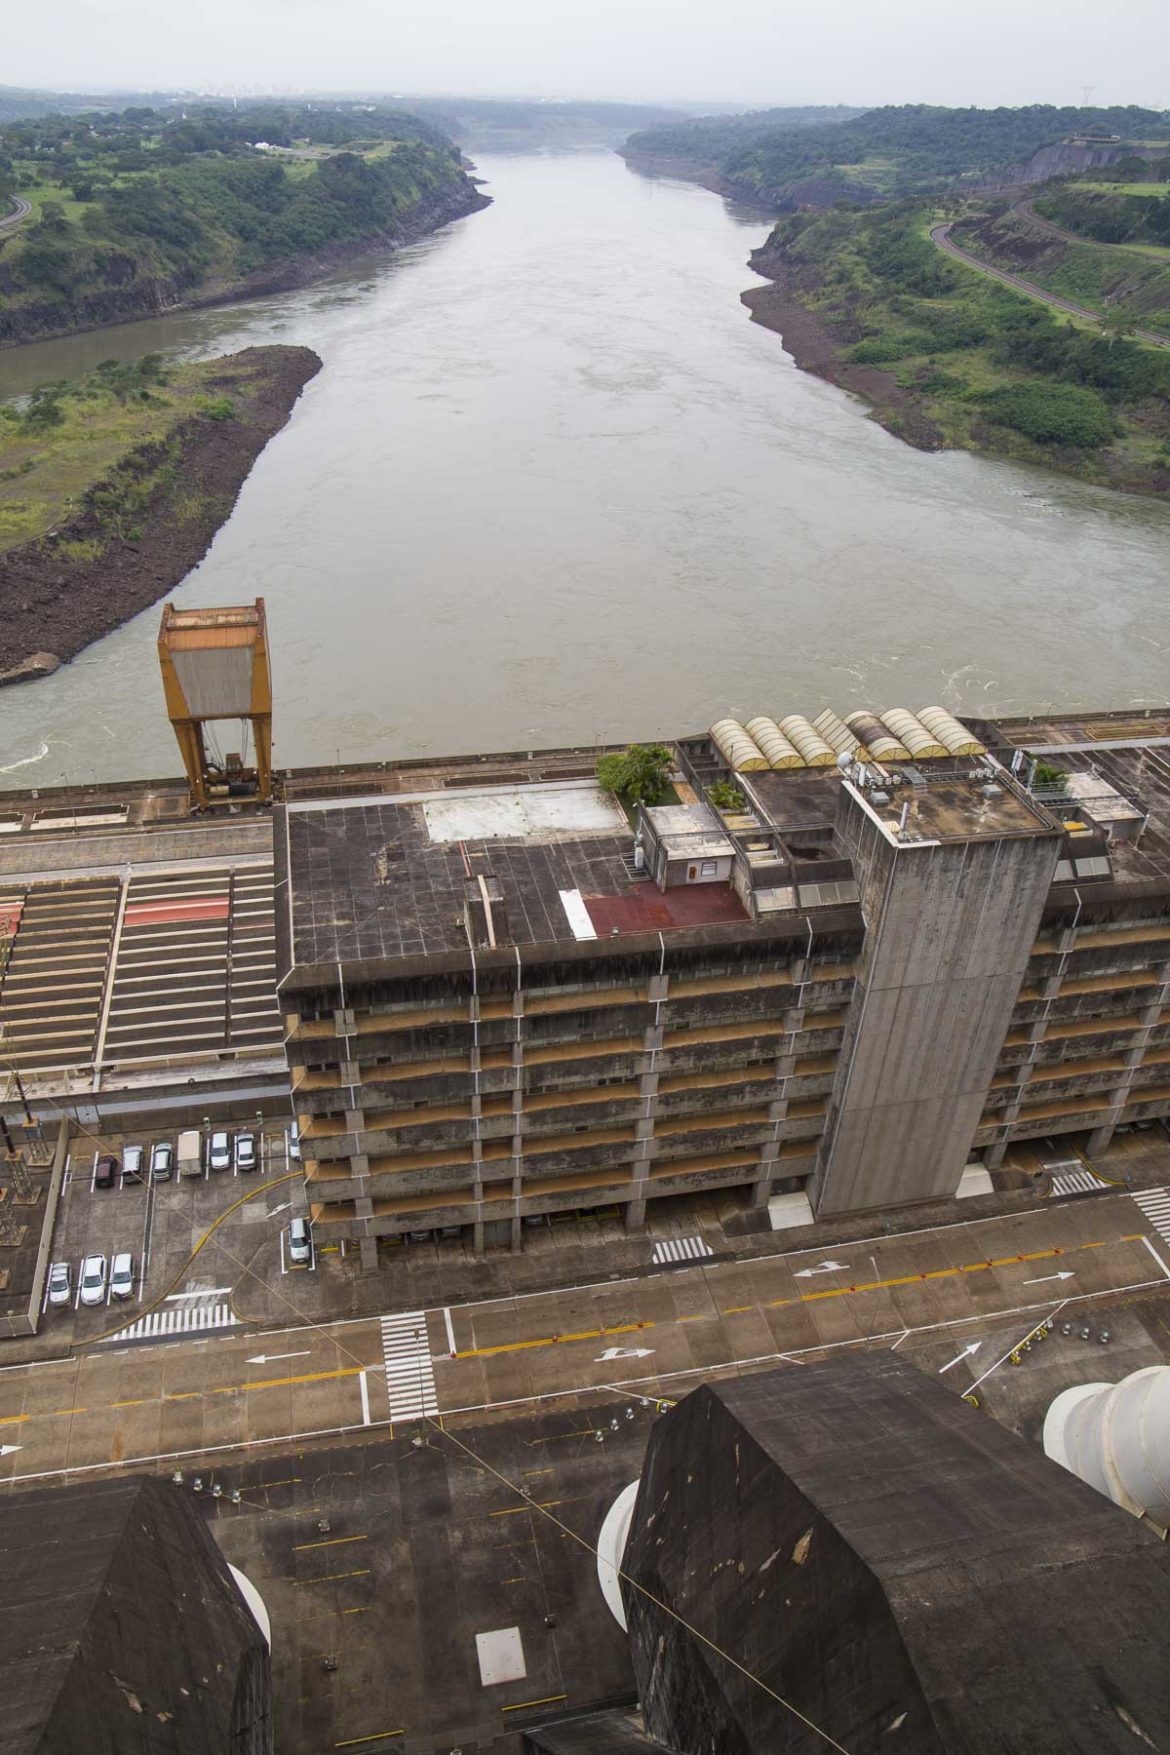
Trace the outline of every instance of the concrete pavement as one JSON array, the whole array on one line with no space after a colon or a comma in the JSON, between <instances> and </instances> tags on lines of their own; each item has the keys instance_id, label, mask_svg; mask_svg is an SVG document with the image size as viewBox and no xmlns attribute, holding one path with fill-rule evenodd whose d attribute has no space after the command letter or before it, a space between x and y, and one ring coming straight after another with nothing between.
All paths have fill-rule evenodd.
<instances>
[{"instance_id":1,"label":"concrete pavement","mask_svg":"<svg viewBox=\"0 0 1170 1755\"><path fill-rule=\"evenodd\" d=\"M72 1358L0 1370L0 1480L12 1482L134 1465L185 1463L376 1426L394 1430L432 1416L438 1427L501 1412L516 1414L618 1394L674 1399L711 1373L746 1370L848 1347L879 1345L960 1351L994 1329L1022 1337L1048 1315L1163 1292L1170 1282L1170 1250L1132 1196L1119 1194L1068 1201L1038 1211L776 1255L666 1268L658 1273L547 1292L304 1326L296 1272L281 1280L290 1325L246 1334L233 1330L159 1344L103 1342ZM947 1380L960 1393L991 1363L986 1354L956 1364Z\"/></svg>"}]
</instances>

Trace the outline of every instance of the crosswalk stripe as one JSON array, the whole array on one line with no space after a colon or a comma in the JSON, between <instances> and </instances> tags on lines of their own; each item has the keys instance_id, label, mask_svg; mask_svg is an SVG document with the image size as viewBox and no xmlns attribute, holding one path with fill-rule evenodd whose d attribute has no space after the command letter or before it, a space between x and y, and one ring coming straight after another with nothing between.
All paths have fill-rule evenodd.
<instances>
[{"instance_id":1,"label":"crosswalk stripe","mask_svg":"<svg viewBox=\"0 0 1170 1755\"><path fill-rule=\"evenodd\" d=\"M1051 1193L1058 1196L1097 1190L1107 1186L1086 1167L1081 1167L1062 1174L1051 1175Z\"/></svg>"},{"instance_id":2,"label":"crosswalk stripe","mask_svg":"<svg viewBox=\"0 0 1170 1755\"><path fill-rule=\"evenodd\" d=\"M657 1264L687 1260L704 1259L713 1255L714 1251L706 1241L698 1236L688 1238L664 1240L654 1245L652 1253L652 1261Z\"/></svg>"},{"instance_id":3,"label":"crosswalk stripe","mask_svg":"<svg viewBox=\"0 0 1170 1755\"><path fill-rule=\"evenodd\" d=\"M1170 1245L1170 1189L1160 1188L1135 1192L1132 1197L1150 1223L1164 1242Z\"/></svg>"},{"instance_id":4,"label":"crosswalk stripe","mask_svg":"<svg viewBox=\"0 0 1170 1755\"><path fill-rule=\"evenodd\" d=\"M381 1327L385 1373L392 1421L437 1414L439 1408L427 1332L425 1311L414 1311L381 1318Z\"/></svg>"},{"instance_id":5,"label":"crosswalk stripe","mask_svg":"<svg viewBox=\"0 0 1170 1755\"><path fill-rule=\"evenodd\" d=\"M123 1344L129 1340L178 1338L184 1334L207 1329L221 1329L239 1326L228 1304L220 1302L215 1304L187 1305L148 1313L117 1333L104 1337L102 1342Z\"/></svg>"}]
</instances>

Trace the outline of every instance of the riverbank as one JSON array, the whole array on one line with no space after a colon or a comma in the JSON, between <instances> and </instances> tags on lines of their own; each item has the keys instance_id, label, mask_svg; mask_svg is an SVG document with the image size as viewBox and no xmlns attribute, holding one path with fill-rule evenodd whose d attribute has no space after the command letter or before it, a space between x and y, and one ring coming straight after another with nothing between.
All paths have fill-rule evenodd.
<instances>
[{"instance_id":1,"label":"riverbank","mask_svg":"<svg viewBox=\"0 0 1170 1755\"><path fill-rule=\"evenodd\" d=\"M136 275L126 283L74 287L67 303L50 296L6 300L3 262L0 258L0 350L186 311L193 311L296 290L328 278L349 263L368 256L391 253L492 204L461 168L458 181L420 200L408 218L390 230L371 230L337 241L315 251L282 260L240 275L219 274L192 285L179 274Z\"/></svg>"},{"instance_id":2,"label":"riverbank","mask_svg":"<svg viewBox=\"0 0 1170 1755\"><path fill-rule=\"evenodd\" d=\"M1045 307L942 255L929 239L929 214L893 205L863 213L804 214L782 221L749 260L752 268L773 283L741 295L754 320L779 333L798 366L867 400L873 420L920 450L965 450L1038 465L1125 492L1161 496L1170 491L1170 375L1158 352L1058 322Z\"/></svg>"},{"instance_id":3,"label":"riverbank","mask_svg":"<svg viewBox=\"0 0 1170 1755\"><path fill-rule=\"evenodd\" d=\"M12 521L24 516L42 522L53 500L36 496L71 489L61 504L77 508L44 533L0 551L0 684L41 677L167 594L203 558L220 526L226 521L257 456L285 423L304 386L320 370L321 360L308 347L255 347L181 370L180 385L146 390L148 415L161 403L149 439L121 446L105 469L82 485L69 476L83 438L100 445L102 417L109 403L114 436L129 425L132 413L113 425L121 410L118 393L103 390L99 374L53 398L33 399L58 408L58 418L9 423L4 432L5 498L0 507ZM125 401L132 412L142 391L136 385ZM39 473L52 476L48 489L38 489ZM89 428L72 446L69 439L88 424Z\"/></svg>"}]
</instances>

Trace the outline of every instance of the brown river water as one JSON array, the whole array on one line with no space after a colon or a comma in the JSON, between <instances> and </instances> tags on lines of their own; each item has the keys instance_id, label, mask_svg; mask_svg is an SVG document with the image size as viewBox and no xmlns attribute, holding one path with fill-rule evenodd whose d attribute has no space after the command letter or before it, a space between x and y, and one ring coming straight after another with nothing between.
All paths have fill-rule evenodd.
<instances>
[{"instance_id":1,"label":"brown river water","mask_svg":"<svg viewBox=\"0 0 1170 1755\"><path fill-rule=\"evenodd\" d=\"M608 153L481 160L493 206L394 256L360 264L306 290L0 353L0 396L155 348L192 358L278 340L313 346L325 366L262 456L205 560L173 595L181 605L267 600L274 669L276 759L282 766L607 740L695 731L720 715L935 703L974 713L1161 704L1168 697L1170 507L962 453L920 454L881 430L852 397L796 370L777 336L752 325L737 295L755 279L744 263L767 223L698 188L644 177ZM0 787L173 774L179 761L163 709L155 650L159 608L151 608L45 680L0 692Z\"/></svg>"}]
</instances>

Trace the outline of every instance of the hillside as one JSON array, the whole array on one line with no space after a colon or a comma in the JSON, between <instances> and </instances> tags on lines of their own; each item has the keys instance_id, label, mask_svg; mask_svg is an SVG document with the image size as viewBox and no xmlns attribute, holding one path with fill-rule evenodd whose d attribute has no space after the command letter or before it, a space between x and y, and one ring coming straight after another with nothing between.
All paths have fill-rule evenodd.
<instances>
[{"instance_id":1,"label":"hillside","mask_svg":"<svg viewBox=\"0 0 1170 1755\"><path fill-rule=\"evenodd\" d=\"M265 105L236 111L210 108L165 114L135 109L116 114L30 119L0 127L0 197L17 193L33 205L29 220L0 240L0 346L122 321L181 306L203 304L301 283L360 251L400 244L486 203L461 165L458 150L433 124L415 117L353 105L304 108Z\"/></svg>"},{"instance_id":2,"label":"hillside","mask_svg":"<svg viewBox=\"0 0 1170 1755\"><path fill-rule=\"evenodd\" d=\"M169 94L157 93L130 93L91 95L59 92L0 85L0 124L13 120L87 111L112 111L121 110L131 104L156 106L167 101Z\"/></svg>"},{"instance_id":3,"label":"hillside","mask_svg":"<svg viewBox=\"0 0 1170 1755\"><path fill-rule=\"evenodd\" d=\"M284 424L304 385L320 368L320 360L308 348L276 346L167 369L158 355L127 366L108 362L80 381L42 386L23 406L0 405L0 684L42 675L171 590L203 556L265 443Z\"/></svg>"},{"instance_id":4,"label":"hillside","mask_svg":"<svg viewBox=\"0 0 1170 1755\"><path fill-rule=\"evenodd\" d=\"M986 451L1067 471L1084 479L1137 491L1162 493L1170 489L1170 355L1054 316L1046 307L942 256L928 238L934 214L925 204L902 202L862 211L791 215L778 223L751 265L776 283L743 295L755 318L780 332L798 364L865 396L886 428L922 448L960 448Z\"/></svg>"},{"instance_id":5,"label":"hillside","mask_svg":"<svg viewBox=\"0 0 1170 1755\"><path fill-rule=\"evenodd\" d=\"M596 149L618 147L633 130L681 121L681 112L664 107L620 103L452 98L411 100L412 113L429 121L470 153Z\"/></svg>"},{"instance_id":6,"label":"hillside","mask_svg":"<svg viewBox=\"0 0 1170 1755\"><path fill-rule=\"evenodd\" d=\"M858 205L1005 176L1042 148L1084 133L1122 139L1170 139L1170 116L1132 106L1112 108L1058 108L1040 105L996 110L909 105L878 108L839 121L758 128L751 117L737 119L745 126L739 134L724 117L634 134L625 148L630 156L662 154L691 161L717 176L726 191L761 202L780 212L807 206L829 207L839 200Z\"/></svg>"}]
</instances>

